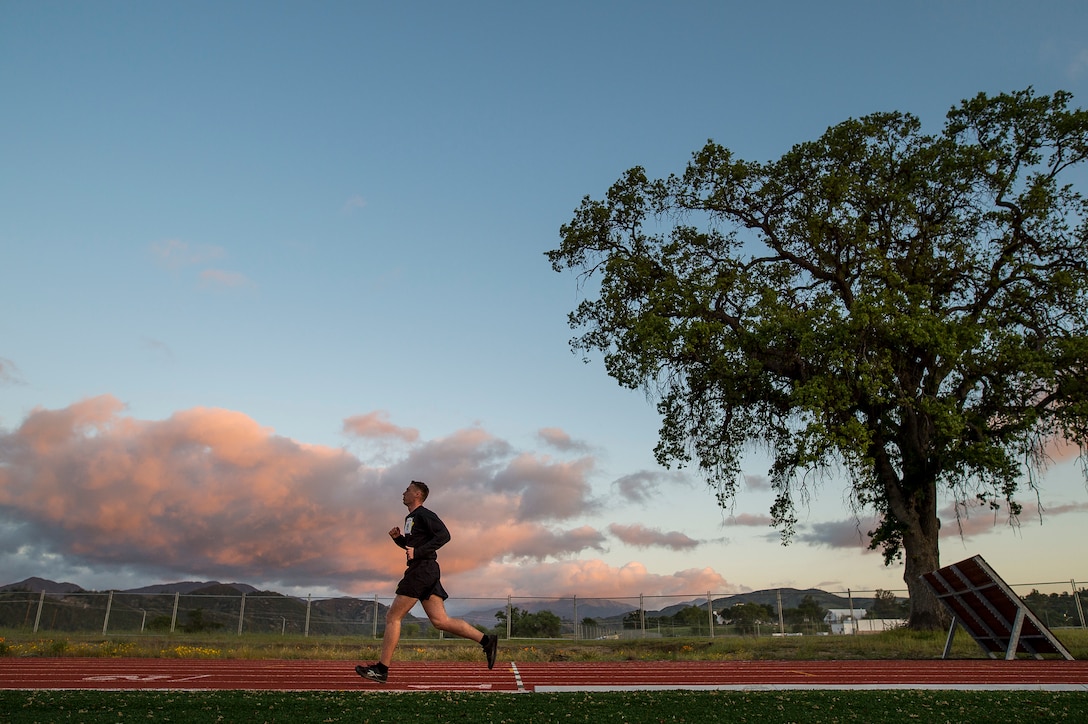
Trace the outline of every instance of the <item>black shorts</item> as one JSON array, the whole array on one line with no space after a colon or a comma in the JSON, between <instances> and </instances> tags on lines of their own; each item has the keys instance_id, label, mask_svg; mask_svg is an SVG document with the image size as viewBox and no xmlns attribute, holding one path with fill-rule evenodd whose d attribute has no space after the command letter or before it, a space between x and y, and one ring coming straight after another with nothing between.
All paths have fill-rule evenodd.
<instances>
[{"instance_id":1,"label":"black shorts","mask_svg":"<svg viewBox=\"0 0 1088 724\"><path fill-rule=\"evenodd\" d=\"M435 594L443 600L447 600L449 596L442 586L440 579L440 569L437 561L432 559L424 559L410 563L396 590L396 594L407 596L421 600L425 600Z\"/></svg>"}]
</instances>

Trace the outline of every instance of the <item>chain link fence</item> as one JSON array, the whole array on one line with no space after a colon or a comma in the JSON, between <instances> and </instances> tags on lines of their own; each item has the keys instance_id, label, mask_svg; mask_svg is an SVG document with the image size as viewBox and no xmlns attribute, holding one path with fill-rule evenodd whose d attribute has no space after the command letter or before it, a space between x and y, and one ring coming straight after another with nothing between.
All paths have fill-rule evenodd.
<instances>
[{"instance_id":1,"label":"chain link fence","mask_svg":"<svg viewBox=\"0 0 1088 724\"><path fill-rule=\"evenodd\" d=\"M450 598L446 610L481 629L508 638L612 639L662 637L711 637L729 635L811 635L878 631L904 624L910 602L897 591L831 591L783 589L744 594L636 595L618 598L515 596L504 598ZM190 593L136 593L123 591L56 593L11 590L0 592L0 628L35 632L100 633L104 636L183 632L251 633L312 636L352 636L378 638L383 634L385 613L393 598L297 597L266 592L242 594L226 584ZM1048 627L1085 627L1088 591L1072 580L1061 582L1013 584L1012 588ZM440 638L418 605L401 625L403 638Z\"/></svg>"}]
</instances>

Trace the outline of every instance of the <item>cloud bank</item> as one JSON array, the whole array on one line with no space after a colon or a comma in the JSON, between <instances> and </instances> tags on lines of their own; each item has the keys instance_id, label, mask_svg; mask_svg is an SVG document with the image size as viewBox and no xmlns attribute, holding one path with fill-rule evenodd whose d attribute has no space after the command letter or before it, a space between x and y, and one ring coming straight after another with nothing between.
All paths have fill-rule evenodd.
<instances>
[{"instance_id":1,"label":"cloud bank","mask_svg":"<svg viewBox=\"0 0 1088 724\"><path fill-rule=\"evenodd\" d=\"M1022 513L1016 519L1012 519L1005 510L994 511L987 505L974 501L965 507L950 503L938 511L941 527L939 534L940 540L960 538L967 540L1008 527L1015 527L1027 522L1043 520L1063 514L1088 512L1088 503L1071 503L1048 506L1041 506L1034 502L1022 503ZM870 541L869 531L875 530L880 520L873 515L856 519L852 518L836 521L821 522L799 527L797 540L802 543L833 548L856 548L867 551Z\"/></svg>"},{"instance_id":2,"label":"cloud bank","mask_svg":"<svg viewBox=\"0 0 1088 724\"><path fill-rule=\"evenodd\" d=\"M538 595L566 591L589 597L635 591L656 594L728 589L729 584L711 569L652 575L637 561L617 568L591 557L608 549L609 535L585 523L584 516L600 509L589 482L595 464L591 456L563 459L520 450L476 426L434 440L421 440L417 429L395 425L383 411L369 412L345 419L342 431L356 441L395 441L405 449L388 464L369 463L343 448L305 444L280 435L238 411L202 407L180 411L163 420L142 420L126 415L122 401L108 395L82 400L62 409L35 409L12 432L0 431L0 567L55 564L99 570L110 567L161 581L192 577L317 587L359 595L390 592L403 570L403 558L385 533L405 516L399 494L410 479L427 480L433 489L428 505L440 513L454 535L439 557L449 580L470 588L455 595ZM636 526L612 526L608 533L625 543L682 550L700 544L679 532L664 533ZM552 429L544 437L572 452L585 449Z\"/></svg>"}]
</instances>

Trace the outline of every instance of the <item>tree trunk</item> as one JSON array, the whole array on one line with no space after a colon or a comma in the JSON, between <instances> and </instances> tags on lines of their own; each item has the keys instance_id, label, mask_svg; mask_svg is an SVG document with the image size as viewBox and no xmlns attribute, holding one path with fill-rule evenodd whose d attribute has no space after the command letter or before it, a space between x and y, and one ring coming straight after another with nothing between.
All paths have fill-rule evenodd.
<instances>
[{"instance_id":1,"label":"tree trunk","mask_svg":"<svg viewBox=\"0 0 1088 724\"><path fill-rule=\"evenodd\" d=\"M908 624L911 629L922 630L944 629L949 619L943 606L920 576L940 567L938 542L935 525L932 533L919 529L912 533L916 526L910 525L904 536L904 553L905 563L904 578L910 600L910 615Z\"/></svg>"},{"instance_id":2,"label":"tree trunk","mask_svg":"<svg viewBox=\"0 0 1088 724\"><path fill-rule=\"evenodd\" d=\"M940 522L936 512L936 481L926 482L914 481L914 485L904 486L911 494L899 497L900 505L891 507L898 508L900 522L904 524L903 537L903 551L905 562L904 578L910 599L909 627L918 630L944 629L949 620L943 606L922 579L922 575L940 568L939 541Z\"/></svg>"},{"instance_id":3,"label":"tree trunk","mask_svg":"<svg viewBox=\"0 0 1088 724\"><path fill-rule=\"evenodd\" d=\"M922 579L922 575L940 568L939 543L940 522L937 513L937 489L935 476L927 472L899 481L892 473L889 465L883 468L888 511L902 526L902 551L905 563L904 578L910 600L909 628L920 630L933 630L945 628L950 619L943 606Z\"/></svg>"}]
</instances>

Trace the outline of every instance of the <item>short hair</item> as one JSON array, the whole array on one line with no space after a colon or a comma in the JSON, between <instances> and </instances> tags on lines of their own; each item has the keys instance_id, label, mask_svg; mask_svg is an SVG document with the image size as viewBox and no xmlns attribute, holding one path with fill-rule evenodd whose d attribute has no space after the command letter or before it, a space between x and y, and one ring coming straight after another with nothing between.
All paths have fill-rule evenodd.
<instances>
[{"instance_id":1,"label":"short hair","mask_svg":"<svg viewBox=\"0 0 1088 724\"><path fill-rule=\"evenodd\" d=\"M413 480L410 484L416 486L422 494L422 500L425 502L429 494L429 489L426 483L421 481L417 481Z\"/></svg>"}]
</instances>

